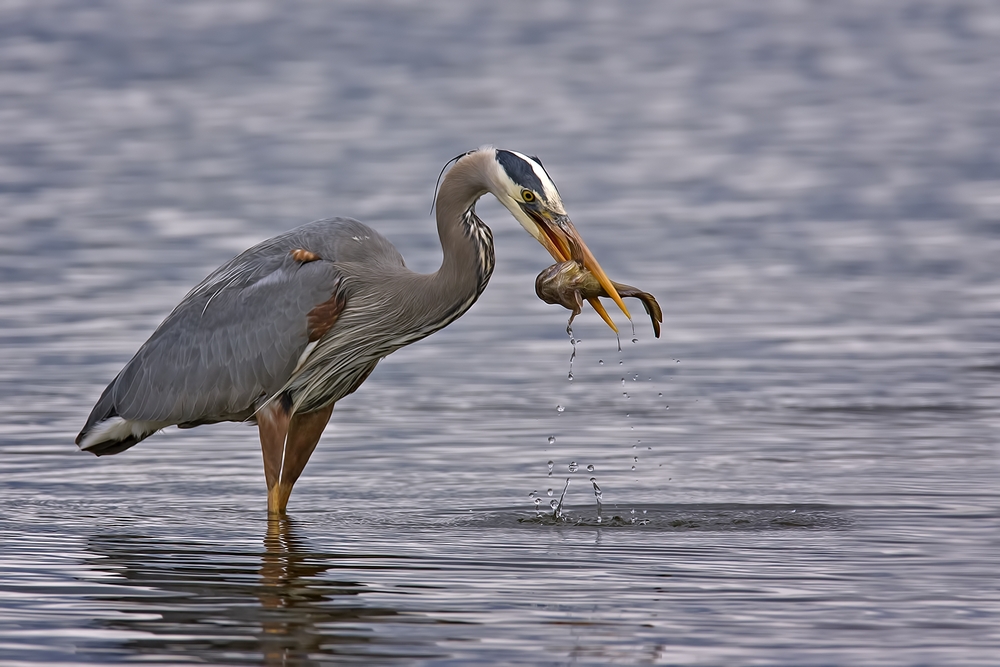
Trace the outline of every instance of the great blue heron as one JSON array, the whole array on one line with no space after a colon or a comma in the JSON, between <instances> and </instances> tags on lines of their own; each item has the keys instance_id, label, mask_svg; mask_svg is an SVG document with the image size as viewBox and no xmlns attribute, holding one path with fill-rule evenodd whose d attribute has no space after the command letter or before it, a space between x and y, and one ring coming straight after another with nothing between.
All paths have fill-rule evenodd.
<instances>
[{"instance_id":1,"label":"great blue heron","mask_svg":"<svg viewBox=\"0 0 1000 667\"><path fill-rule=\"evenodd\" d=\"M257 422L268 492L268 512L284 514L291 491L329 421L335 402L357 390L383 357L448 325L468 310L485 289L494 267L493 233L475 213L475 204L484 193L491 192L557 261L577 260L592 273L628 318L628 309L567 216L558 191L538 159L511 151L485 147L460 155L442 179L436 199L436 219L444 259L438 271L424 275L407 270L399 252L380 233L353 219L337 218L310 223L256 245L216 270L187 294L104 391L75 443L98 456L121 452L170 424L183 428L224 421ZM615 326L595 296L588 299L613 330Z\"/></svg>"}]
</instances>

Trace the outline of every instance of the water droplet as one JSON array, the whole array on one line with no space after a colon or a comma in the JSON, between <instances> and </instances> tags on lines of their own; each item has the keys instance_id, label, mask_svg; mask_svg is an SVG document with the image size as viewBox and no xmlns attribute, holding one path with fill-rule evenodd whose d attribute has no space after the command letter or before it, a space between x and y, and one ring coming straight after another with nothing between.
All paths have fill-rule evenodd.
<instances>
[{"instance_id":1,"label":"water droplet","mask_svg":"<svg viewBox=\"0 0 1000 667\"><path fill-rule=\"evenodd\" d=\"M630 398L627 392L623 392L623 396L627 399L629 399Z\"/></svg>"},{"instance_id":2,"label":"water droplet","mask_svg":"<svg viewBox=\"0 0 1000 667\"><path fill-rule=\"evenodd\" d=\"M628 418L630 417L630 413L626 413L626 417Z\"/></svg>"},{"instance_id":3,"label":"water droplet","mask_svg":"<svg viewBox=\"0 0 1000 667\"><path fill-rule=\"evenodd\" d=\"M631 379L636 382L639 376L638 374L634 374L633 378Z\"/></svg>"},{"instance_id":4,"label":"water droplet","mask_svg":"<svg viewBox=\"0 0 1000 667\"><path fill-rule=\"evenodd\" d=\"M552 488L548 488L546 492L549 497L553 496L554 491Z\"/></svg>"},{"instance_id":5,"label":"water droplet","mask_svg":"<svg viewBox=\"0 0 1000 667\"><path fill-rule=\"evenodd\" d=\"M661 391L659 394L658 392L658 397L662 397L663 395Z\"/></svg>"},{"instance_id":6,"label":"water droplet","mask_svg":"<svg viewBox=\"0 0 1000 667\"><path fill-rule=\"evenodd\" d=\"M570 339L571 345L575 345L578 341L574 338L571 337Z\"/></svg>"},{"instance_id":7,"label":"water droplet","mask_svg":"<svg viewBox=\"0 0 1000 667\"><path fill-rule=\"evenodd\" d=\"M620 360L619 363L620 366L623 365L623 360Z\"/></svg>"},{"instance_id":8,"label":"water droplet","mask_svg":"<svg viewBox=\"0 0 1000 667\"><path fill-rule=\"evenodd\" d=\"M632 446L633 451L634 450L636 449L636 445L634 443Z\"/></svg>"},{"instance_id":9,"label":"water droplet","mask_svg":"<svg viewBox=\"0 0 1000 667\"><path fill-rule=\"evenodd\" d=\"M631 470L634 471L636 470L636 466L634 464L632 467L631 465Z\"/></svg>"},{"instance_id":10,"label":"water droplet","mask_svg":"<svg viewBox=\"0 0 1000 667\"><path fill-rule=\"evenodd\" d=\"M634 344L638 343L638 339L636 338L632 338L632 343Z\"/></svg>"},{"instance_id":11,"label":"water droplet","mask_svg":"<svg viewBox=\"0 0 1000 667\"><path fill-rule=\"evenodd\" d=\"M599 360L599 365L603 366L604 364L603 360Z\"/></svg>"},{"instance_id":12,"label":"water droplet","mask_svg":"<svg viewBox=\"0 0 1000 667\"><path fill-rule=\"evenodd\" d=\"M561 413L564 412L565 408L563 406L559 405L557 405L557 409L556 407L557 412Z\"/></svg>"},{"instance_id":13,"label":"water droplet","mask_svg":"<svg viewBox=\"0 0 1000 667\"><path fill-rule=\"evenodd\" d=\"M535 496L537 492L537 490L534 490L528 494L529 499L530 498Z\"/></svg>"},{"instance_id":14,"label":"water droplet","mask_svg":"<svg viewBox=\"0 0 1000 667\"><path fill-rule=\"evenodd\" d=\"M594 472L596 468L595 467L593 464L588 464L587 466L587 470L590 472Z\"/></svg>"},{"instance_id":15,"label":"water droplet","mask_svg":"<svg viewBox=\"0 0 1000 667\"><path fill-rule=\"evenodd\" d=\"M623 376L620 380L623 387L625 386L625 379Z\"/></svg>"},{"instance_id":16,"label":"water droplet","mask_svg":"<svg viewBox=\"0 0 1000 667\"><path fill-rule=\"evenodd\" d=\"M554 510L558 507L559 503L558 500L554 499L550 501L549 506Z\"/></svg>"},{"instance_id":17,"label":"water droplet","mask_svg":"<svg viewBox=\"0 0 1000 667\"><path fill-rule=\"evenodd\" d=\"M548 471L550 475L551 475L554 465L554 461L550 460L547 463Z\"/></svg>"},{"instance_id":18,"label":"water droplet","mask_svg":"<svg viewBox=\"0 0 1000 667\"><path fill-rule=\"evenodd\" d=\"M667 404L665 407L666 410L669 410L670 408L669 404L668 406Z\"/></svg>"},{"instance_id":19,"label":"water droplet","mask_svg":"<svg viewBox=\"0 0 1000 667\"><path fill-rule=\"evenodd\" d=\"M541 498L537 497L535 498L534 499L534 504L537 510L541 502Z\"/></svg>"},{"instance_id":20,"label":"water droplet","mask_svg":"<svg viewBox=\"0 0 1000 667\"><path fill-rule=\"evenodd\" d=\"M574 377L574 376L571 370L568 374L567 378L569 381L573 381Z\"/></svg>"},{"instance_id":21,"label":"water droplet","mask_svg":"<svg viewBox=\"0 0 1000 667\"><path fill-rule=\"evenodd\" d=\"M638 457L634 457L633 460L636 463L638 463L639 460Z\"/></svg>"},{"instance_id":22,"label":"water droplet","mask_svg":"<svg viewBox=\"0 0 1000 667\"><path fill-rule=\"evenodd\" d=\"M651 445L650 447L649 445L647 448L648 451L651 451L652 449Z\"/></svg>"},{"instance_id":23,"label":"water droplet","mask_svg":"<svg viewBox=\"0 0 1000 667\"><path fill-rule=\"evenodd\" d=\"M575 472L577 471L579 467L576 461L572 461L568 466L569 471L571 472Z\"/></svg>"},{"instance_id":24,"label":"water droplet","mask_svg":"<svg viewBox=\"0 0 1000 667\"><path fill-rule=\"evenodd\" d=\"M547 441L549 445L553 445L557 442L555 436L549 436L547 440Z\"/></svg>"},{"instance_id":25,"label":"water droplet","mask_svg":"<svg viewBox=\"0 0 1000 667\"><path fill-rule=\"evenodd\" d=\"M643 509L645 510L642 510L642 514L644 515L647 514L647 510Z\"/></svg>"}]
</instances>

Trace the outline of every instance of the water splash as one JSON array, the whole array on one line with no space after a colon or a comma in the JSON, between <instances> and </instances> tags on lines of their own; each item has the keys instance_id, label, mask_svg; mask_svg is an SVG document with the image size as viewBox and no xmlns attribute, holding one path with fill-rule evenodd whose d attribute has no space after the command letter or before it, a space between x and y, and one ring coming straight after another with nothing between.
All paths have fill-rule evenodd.
<instances>
[{"instance_id":1,"label":"water splash","mask_svg":"<svg viewBox=\"0 0 1000 667\"><path fill-rule=\"evenodd\" d=\"M564 487L558 501L552 500L549 505L553 508L553 517L556 519L561 519L563 515L563 505L570 483L570 478L566 478Z\"/></svg>"},{"instance_id":2,"label":"water splash","mask_svg":"<svg viewBox=\"0 0 1000 667\"><path fill-rule=\"evenodd\" d=\"M595 496L597 505L597 523L602 523L602 491L597 482L596 477L592 477L590 480L593 486Z\"/></svg>"}]
</instances>

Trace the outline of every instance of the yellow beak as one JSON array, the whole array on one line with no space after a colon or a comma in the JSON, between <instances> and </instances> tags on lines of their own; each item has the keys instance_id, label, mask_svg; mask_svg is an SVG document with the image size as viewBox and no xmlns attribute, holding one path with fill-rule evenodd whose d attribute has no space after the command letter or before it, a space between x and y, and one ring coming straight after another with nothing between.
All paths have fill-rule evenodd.
<instances>
[{"instance_id":1,"label":"yellow beak","mask_svg":"<svg viewBox=\"0 0 1000 667\"><path fill-rule=\"evenodd\" d=\"M629 312L610 279L601 267L577 231L571 220L565 215L554 216L548 219L528 209L529 215L538 227L541 233L536 237L550 254L559 262L573 259L581 262L585 268L591 272L628 319L632 319ZM587 300L612 330L618 333L618 329L596 296Z\"/></svg>"}]
</instances>

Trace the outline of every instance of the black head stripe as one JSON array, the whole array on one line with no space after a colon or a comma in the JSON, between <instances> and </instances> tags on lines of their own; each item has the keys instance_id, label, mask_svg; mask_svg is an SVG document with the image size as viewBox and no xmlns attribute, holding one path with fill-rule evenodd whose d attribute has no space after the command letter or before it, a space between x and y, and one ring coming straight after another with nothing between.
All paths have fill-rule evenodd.
<instances>
[{"instance_id":1,"label":"black head stripe","mask_svg":"<svg viewBox=\"0 0 1000 667\"><path fill-rule=\"evenodd\" d=\"M520 157L506 150L497 150L496 154L496 158L498 162L503 168L512 181L521 187L529 189L544 196L545 195L542 183L532 168L530 164Z\"/></svg>"}]
</instances>

